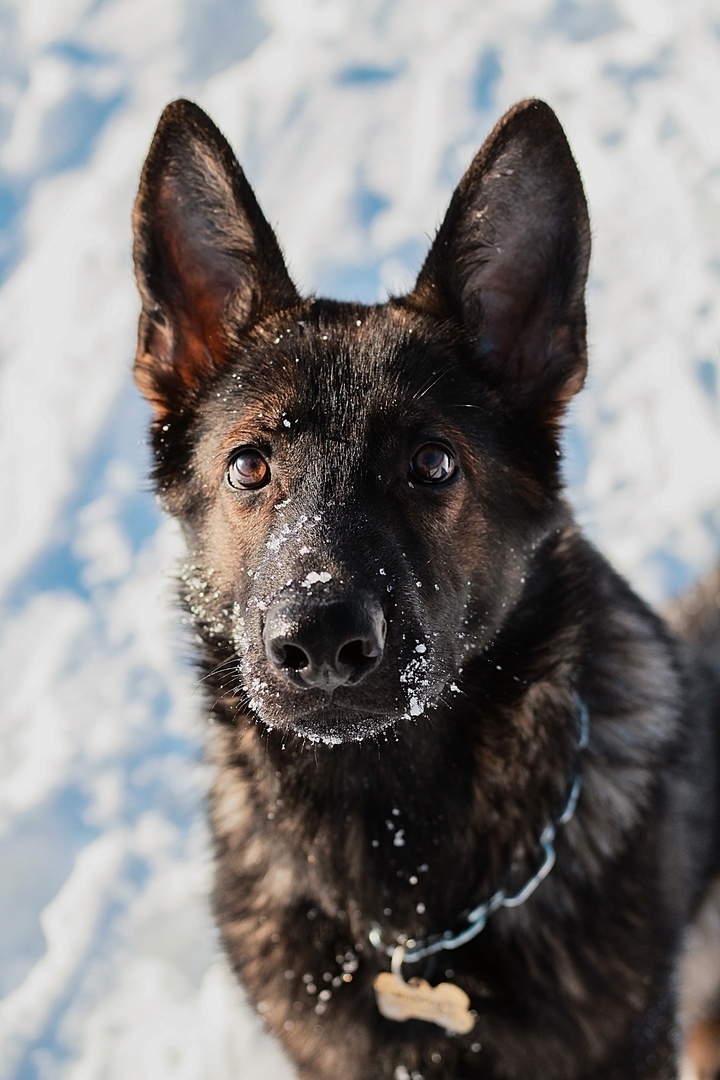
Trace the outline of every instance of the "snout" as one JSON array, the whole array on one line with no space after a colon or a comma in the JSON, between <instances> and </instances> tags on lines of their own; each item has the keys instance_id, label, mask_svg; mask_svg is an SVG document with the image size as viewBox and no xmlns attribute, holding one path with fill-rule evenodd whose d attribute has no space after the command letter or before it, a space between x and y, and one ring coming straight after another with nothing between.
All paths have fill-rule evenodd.
<instances>
[{"instance_id":1,"label":"snout","mask_svg":"<svg viewBox=\"0 0 720 1080\"><path fill-rule=\"evenodd\" d=\"M281 677L295 688L321 690L329 694L338 688L357 685L377 668L383 656L387 627L381 605L370 595L357 590L333 596L279 599L267 612L263 629L263 643L268 662Z\"/></svg>"}]
</instances>

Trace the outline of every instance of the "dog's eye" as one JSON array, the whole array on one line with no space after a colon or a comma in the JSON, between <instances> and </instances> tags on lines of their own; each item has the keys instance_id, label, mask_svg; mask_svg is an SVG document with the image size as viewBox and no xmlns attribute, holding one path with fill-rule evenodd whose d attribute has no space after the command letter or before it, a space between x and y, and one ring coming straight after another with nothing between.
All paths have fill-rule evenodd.
<instances>
[{"instance_id":1,"label":"dog's eye","mask_svg":"<svg viewBox=\"0 0 720 1080\"><path fill-rule=\"evenodd\" d=\"M411 463L411 476L417 481L428 484L437 484L445 482L451 478L456 469L455 458L445 445L437 443L429 443L420 447L413 456Z\"/></svg>"},{"instance_id":2,"label":"dog's eye","mask_svg":"<svg viewBox=\"0 0 720 1080\"><path fill-rule=\"evenodd\" d=\"M244 447L235 453L229 465L227 473L227 481L232 488L245 490L259 488L268 482L270 477L270 468L267 461L260 451L253 447Z\"/></svg>"}]
</instances>

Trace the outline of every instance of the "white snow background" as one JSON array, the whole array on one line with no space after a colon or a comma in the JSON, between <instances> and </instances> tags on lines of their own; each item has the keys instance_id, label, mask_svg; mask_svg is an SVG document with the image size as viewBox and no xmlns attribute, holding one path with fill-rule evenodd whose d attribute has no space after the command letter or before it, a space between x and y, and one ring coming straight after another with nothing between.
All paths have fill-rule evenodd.
<instances>
[{"instance_id":1,"label":"white snow background","mask_svg":"<svg viewBox=\"0 0 720 1080\"><path fill-rule=\"evenodd\" d=\"M184 659L171 598L171 572L180 547L176 528L161 518L147 486L146 409L130 377L138 305L131 273L129 215L142 160L163 104L183 94L205 107L233 142L302 288L369 301L411 284L457 180L499 114L521 97L539 94L559 112L584 176L593 220L594 252L589 292L592 375L569 426L567 473L582 522L642 594L658 602L703 574L720 551L720 408L718 397L720 298L720 9L714 0L182 0L5 0L0 6L0 663L2 693L0 787L0 1080L287 1080L291 1071L244 1004L219 955L206 901L210 872L203 806L200 698Z\"/></svg>"}]
</instances>

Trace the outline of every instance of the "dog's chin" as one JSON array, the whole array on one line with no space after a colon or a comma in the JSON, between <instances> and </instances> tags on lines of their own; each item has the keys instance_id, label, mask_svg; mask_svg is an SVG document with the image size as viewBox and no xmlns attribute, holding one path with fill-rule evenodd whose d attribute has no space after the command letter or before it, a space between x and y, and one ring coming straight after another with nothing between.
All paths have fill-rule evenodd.
<instances>
[{"instance_id":1,"label":"dog's chin","mask_svg":"<svg viewBox=\"0 0 720 1080\"><path fill-rule=\"evenodd\" d=\"M284 717L280 720L258 716L258 720L268 729L289 732L312 745L323 744L329 746L334 746L382 738L402 719L395 715L374 715L341 708L325 708L290 718Z\"/></svg>"}]
</instances>

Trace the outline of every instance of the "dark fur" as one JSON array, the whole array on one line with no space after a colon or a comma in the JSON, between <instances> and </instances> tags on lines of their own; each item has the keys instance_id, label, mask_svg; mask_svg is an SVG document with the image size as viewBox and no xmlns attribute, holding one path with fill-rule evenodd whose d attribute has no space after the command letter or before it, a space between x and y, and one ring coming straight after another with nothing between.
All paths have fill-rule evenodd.
<instances>
[{"instance_id":1,"label":"dark fur","mask_svg":"<svg viewBox=\"0 0 720 1080\"><path fill-rule=\"evenodd\" d=\"M165 506L182 521L190 555L181 579L214 726L210 743L218 772L211 803L217 862L216 913L230 961L269 1028L280 1038L303 1080L434 1078L667 1078L677 1075L679 971L686 933L718 868L718 689L708 668L676 640L579 533L561 493L558 435L565 404L582 385L586 368L584 295L590 232L581 182L562 130L550 109L539 101L520 104L495 129L463 177L412 293L373 307L298 297L279 248L227 143L197 106L177 101L164 112L145 166L135 213L135 260L143 303L135 377L154 408L155 479ZM557 833L557 866L523 906L497 911L474 941L405 972L464 987L478 1016L470 1035L450 1036L433 1023L382 1019L371 984L390 960L369 942L375 924L387 943L459 929L468 910L502 886L523 884L538 866L540 833L562 811L576 770L583 784L575 817ZM363 676L336 687L300 684L298 674L271 662L270 622L325 633L331 608L376 627L382 649L362 647ZM228 467L239 446L258 447L270 464L270 482L250 491L229 487ZM409 467L419 445L449 447L458 467L445 483L420 483ZM577 693L590 710L591 743L579 756ZM716 613L706 619L706 647L718 640Z\"/></svg>"}]
</instances>

